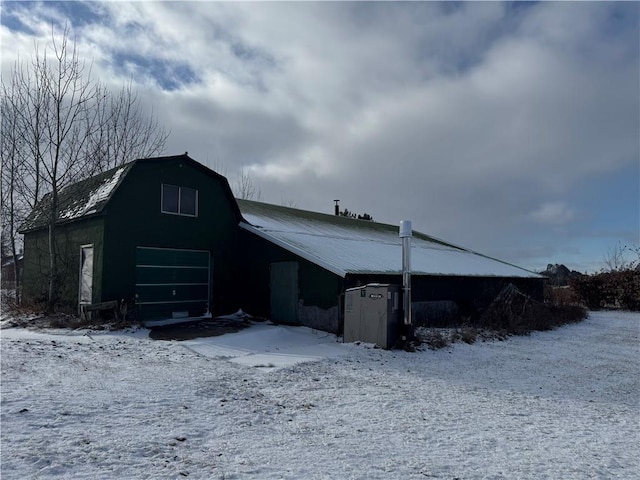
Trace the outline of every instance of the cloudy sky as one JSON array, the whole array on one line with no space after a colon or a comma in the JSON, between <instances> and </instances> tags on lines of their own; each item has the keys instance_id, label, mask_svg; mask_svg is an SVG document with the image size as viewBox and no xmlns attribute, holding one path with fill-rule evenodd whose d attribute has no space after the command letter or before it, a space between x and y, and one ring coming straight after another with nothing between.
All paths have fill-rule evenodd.
<instances>
[{"instance_id":1,"label":"cloudy sky","mask_svg":"<svg viewBox=\"0 0 640 480\"><path fill-rule=\"evenodd\" d=\"M248 172L263 201L332 213L334 198L351 211L371 214L376 221L395 224L410 218L416 230L537 270L557 262L582 271L598 270L607 251L619 244L640 244L640 51L639 2L499 3L393 3L46 2L1 2L1 72L5 79L17 57L29 59L36 43L44 48L67 22L82 58L93 63L93 75L115 89L132 79L144 104L171 133L165 154L185 153L226 175L233 187L240 169Z\"/></svg>"}]
</instances>

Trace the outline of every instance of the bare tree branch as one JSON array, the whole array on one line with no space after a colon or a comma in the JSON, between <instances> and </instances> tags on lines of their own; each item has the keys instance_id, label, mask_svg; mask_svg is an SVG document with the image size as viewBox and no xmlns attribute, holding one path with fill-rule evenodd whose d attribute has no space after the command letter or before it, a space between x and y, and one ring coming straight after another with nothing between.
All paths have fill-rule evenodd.
<instances>
[{"instance_id":1,"label":"bare tree branch","mask_svg":"<svg viewBox=\"0 0 640 480\"><path fill-rule=\"evenodd\" d=\"M256 188L253 182L250 174L248 170L243 166L238 172L235 184L236 190L236 194L240 199L251 200L260 200L262 195L260 190Z\"/></svg>"},{"instance_id":2,"label":"bare tree branch","mask_svg":"<svg viewBox=\"0 0 640 480\"><path fill-rule=\"evenodd\" d=\"M633 269L635 265L634 262L627 261L625 254L627 250L632 251L626 245L618 244L607 250L603 256L604 271L615 272Z\"/></svg>"}]
</instances>

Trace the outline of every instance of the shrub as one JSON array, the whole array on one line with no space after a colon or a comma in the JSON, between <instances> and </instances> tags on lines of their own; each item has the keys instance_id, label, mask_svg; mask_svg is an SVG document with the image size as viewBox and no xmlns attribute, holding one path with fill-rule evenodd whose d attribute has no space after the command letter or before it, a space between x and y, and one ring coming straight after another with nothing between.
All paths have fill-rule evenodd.
<instances>
[{"instance_id":1,"label":"shrub","mask_svg":"<svg viewBox=\"0 0 640 480\"><path fill-rule=\"evenodd\" d=\"M513 284L509 284L496 297L490 305L480 316L479 321L473 325L464 324L460 327L453 329L426 327L416 327L415 337L429 348L434 350L446 347L452 343L460 341L470 344L474 343L479 339L503 340L511 335L521 335L536 331L550 330L562 325L579 322L586 318L587 310L581 305L576 303L578 298L565 288L558 297L557 303L545 302L540 302L521 292Z\"/></svg>"},{"instance_id":2,"label":"shrub","mask_svg":"<svg viewBox=\"0 0 640 480\"><path fill-rule=\"evenodd\" d=\"M563 286L559 287L546 285L545 288L545 303L549 303L555 305L578 305L582 303L581 299L574 289L567 286Z\"/></svg>"},{"instance_id":3,"label":"shrub","mask_svg":"<svg viewBox=\"0 0 640 480\"><path fill-rule=\"evenodd\" d=\"M468 344L474 344L478 336L478 330L473 327L463 327L460 331L459 336L460 334L460 340Z\"/></svg>"},{"instance_id":4,"label":"shrub","mask_svg":"<svg viewBox=\"0 0 640 480\"><path fill-rule=\"evenodd\" d=\"M532 331L540 331L549 330L564 324L578 322L586 318L587 312L585 308L579 305L567 305L544 303L538 302L521 292L510 283L494 300L489 307L483 314L480 320L482 326L511 334L526 334Z\"/></svg>"},{"instance_id":5,"label":"shrub","mask_svg":"<svg viewBox=\"0 0 640 480\"><path fill-rule=\"evenodd\" d=\"M448 332L444 333L437 329L430 329L421 328L416 330L415 335L420 344L425 344L430 349L435 350L443 348L448 346L451 344L452 340Z\"/></svg>"},{"instance_id":6,"label":"shrub","mask_svg":"<svg viewBox=\"0 0 640 480\"><path fill-rule=\"evenodd\" d=\"M640 311L640 270L626 270L622 271L603 272L595 275L572 278L571 285L572 289L581 300L587 308L596 310L603 308L618 308L636 311Z\"/></svg>"}]
</instances>

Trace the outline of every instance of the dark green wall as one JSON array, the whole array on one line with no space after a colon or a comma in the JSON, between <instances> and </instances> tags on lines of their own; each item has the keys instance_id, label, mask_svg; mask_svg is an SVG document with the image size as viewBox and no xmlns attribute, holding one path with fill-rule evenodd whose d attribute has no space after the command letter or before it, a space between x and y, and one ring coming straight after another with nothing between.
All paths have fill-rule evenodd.
<instances>
[{"instance_id":1,"label":"dark green wall","mask_svg":"<svg viewBox=\"0 0 640 480\"><path fill-rule=\"evenodd\" d=\"M305 306L315 306L325 310L338 305L343 283L342 278L304 259L249 232L242 230L240 234L240 264L241 273L240 306L249 313L258 316L270 317L270 264L274 262L295 261L299 263L299 300L303 301Z\"/></svg>"},{"instance_id":2,"label":"dark green wall","mask_svg":"<svg viewBox=\"0 0 640 480\"><path fill-rule=\"evenodd\" d=\"M156 160L137 161L107 205L105 227L105 263L102 301L122 299L132 302L135 290L136 246L207 250L212 253L213 271L212 280L213 314L229 313L235 306L229 300L229 291L234 284L233 267L235 262L234 247L237 235L237 218L222 179L215 177L190 162L160 159ZM162 183L198 189L198 217L191 217L161 213L161 187Z\"/></svg>"},{"instance_id":3,"label":"dark green wall","mask_svg":"<svg viewBox=\"0 0 640 480\"><path fill-rule=\"evenodd\" d=\"M541 302L543 298L544 278L469 277L457 276L424 276L412 275L411 286L412 302L452 301L459 305L462 312L475 318L481 311L487 308L504 287L511 283L523 292ZM402 277L398 275L347 275L347 288L370 283L388 283L402 285Z\"/></svg>"},{"instance_id":4,"label":"dark green wall","mask_svg":"<svg viewBox=\"0 0 640 480\"><path fill-rule=\"evenodd\" d=\"M58 303L64 311L77 312L80 258L80 245L94 244L93 302L99 301L102 290L103 238L104 230L102 217L94 218L72 223L57 225L56 246L60 292ZM50 274L48 229L43 229L26 233L24 237L24 260L23 293L26 302L43 302L47 299Z\"/></svg>"}]
</instances>

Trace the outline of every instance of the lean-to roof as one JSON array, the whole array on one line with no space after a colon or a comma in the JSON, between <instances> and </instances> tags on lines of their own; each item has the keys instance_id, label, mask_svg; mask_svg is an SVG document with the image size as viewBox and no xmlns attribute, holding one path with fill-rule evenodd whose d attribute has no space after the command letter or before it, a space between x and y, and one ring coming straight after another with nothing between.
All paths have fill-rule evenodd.
<instances>
[{"instance_id":1,"label":"lean-to roof","mask_svg":"<svg viewBox=\"0 0 640 480\"><path fill-rule=\"evenodd\" d=\"M343 277L349 274L401 274L402 249L397 226L312 212L245 200L237 200L244 220L239 224L242 228L330 271ZM510 264L414 231L412 239L411 258L412 274L426 275L496 277L523 278L527 277L540 278L538 274Z\"/></svg>"}]
</instances>

